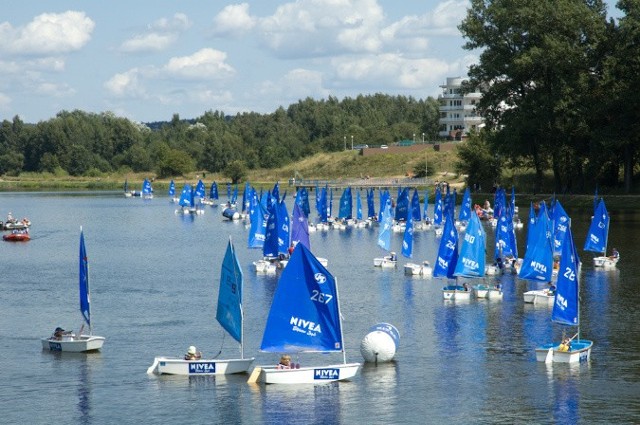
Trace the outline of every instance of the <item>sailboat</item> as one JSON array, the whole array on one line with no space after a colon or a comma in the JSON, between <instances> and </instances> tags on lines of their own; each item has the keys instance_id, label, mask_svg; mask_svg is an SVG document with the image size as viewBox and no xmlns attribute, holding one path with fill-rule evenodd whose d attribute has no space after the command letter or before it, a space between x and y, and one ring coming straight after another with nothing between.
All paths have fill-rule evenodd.
<instances>
[{"instance_id":1,"label":"sailboat","mask_svg":"<svg viewBox=\"0 0 640 425\"><path fill-rule=\"evenodd\" d=\"M529 225L529 232L525 254L518 275L520 279L541 283L549 283L552 281L553 263L553 232L544 202L542 202L537 216ZM523 293L525 303L552 305L554 298L553 290L548 289L534 289Z\"/></svg>"},{"instance_id":2,"label":"sailboat","mask_svg":"<svg viewBox=\"0 0 640 425\"><path fill-rule=\"evenodd\" d=\"M52 351L75 352L87 352L100 350L104 344L105 338L101 336L96 336L92 335L89 276L88 263L82 227L80 233L79 264L79 281L80 309L84 322L77 335L69 332L57 337L55 335L49 338L44 338L41 340L43 349ZM89 327L89 334L82 334L85 324Z\"/></svg>"},{"instance_id":3,"label":"sailboat","mask_svg":"<svg viewBox=\"0 0 640 425\"><path fill-rule=\"evenodd\" d=\"M171 180L169 184L168 192L168 196L170 200L170 202L175 203L179 202L179 200L180 198L175 196L176 191L175 187L175 183L174 180Z\"/></svg>"},{"instance_id":4,"label":"sailboat","mask_svg":"<svg viewBox=\"0 0 640 425\"><path fill-rule=\"evenodd\" d=\"M167 357L156 357L151 367L147 370L147 374L195 375L199 376L208 375L221 375L247 372L255 358L245 358L243 346L243 275L231 239L229 239L222 265L220 279L218 298L216 319L228 334L240 344L240 359L218 359L214 358L206 359L187 360L183 358Z\"/></svg>"},{"instance_id":5,"label":"sailboat","mask_svg":"<svg viewBox=\"0 0 640 425\"><path fill-rule=\"evenodd\" d=\"M389 252L391 248L391 229L393 221L393 218L391 214L391 200L387 199L382 213L382 217L377 243L381 248ZM383 257L374 258L373 263L374 267L393 268L397 266L397 256L395 252L390 252L390 255L386 255Z\"/></svg>"},{"instance_id":6,"label":"sailboat","mask_svg":"<svg viewBox=\"0 0 640 425\"><path fill-rule=\"evenodd\" d=\"M584 246L584 250L601 253L601 255L594 258L594 266L598 268L611 269L615 268L619 259L619 254L611 257L606 256L610 218L603 199L600 199L593 216Z\"/></svg>"},{"instance_id":7,"label":"sailboat","mask_svg":"<svg viewBox=\"0 0 640 425\"><path fill-rule=\"evenodd\" d=\"M148 179L145 178L143 182L141 194L142 199L152 199L153 197L153 189L151 183Z\"/></svg>"},{"instance_id":8,"label":"sailboat","mask_svg":"<svg viewBox=\"0 0 640 425\"><path fill-rule=\"evenodd\" d=\"M360 363L347 363L343 337L338 291L336 279L329 272L303 244L298 243L287 266L280 277L273 300L263 336L260 350L267 352L296 354L306 352L328 353L333 352L343 352L343 363L320 366L309 366L290 368L280 368L276 366L256 366L248 381L278 384L317 384L349 379L357 375Z\"/></svg>"},{"instance_id":9,"label":"sailboat","mask_svg":"<svg viewBox=\"0 0 640 425\"><path fill-rule=\"evenodd\" d=\"M580 339L580 313L579 290L579 261L570 227L565 234L560 264L560 272L558 277L556 293L551 317L552 321L567 326L577 326L577 333L571 338L563 338L562 342L545 344L536 348L536 361L547 362L570 363L589 361L593 341Z\"/></svg>"},{"instance_id":10,"label":"sailboat","mask_svg":"<svg viewBox=\"0 0 640 425\"><path fill-rule=\"evenodd\" d=\"M485 264L486 234L477 214L470 215L470 216L454 272L456 278L484 279L485 275ZM447 299L447 295L452 295L454 299L470 299L471 295L471 291L467 284L461 288L457 287L443 289L444 298ZM476 285L476 291L487 298L490 290L496 288L489 288L485 283ZM501 295L501 291L499 290L495 293Z\"/></svg>"},{"instance_id":11,"label":"sailboat","mask_svg":"<svg viewBox=\"0 0 640 425\"><path fill-rule=\"evenodd\" d=\"M414 223L414 217L413 213L415 210L413 206L410 206L410 209L404 235L402 246L401 254L408 258L412 258L413 254ZM404 274L412 276L421 276L425 278L431 278L433 271L429 261L425 260L420 264L409 262L404 264ZM418 218L418 223L421 221ZM418 203L418 208L420 207Z\"/></svg>"}]
</instances>

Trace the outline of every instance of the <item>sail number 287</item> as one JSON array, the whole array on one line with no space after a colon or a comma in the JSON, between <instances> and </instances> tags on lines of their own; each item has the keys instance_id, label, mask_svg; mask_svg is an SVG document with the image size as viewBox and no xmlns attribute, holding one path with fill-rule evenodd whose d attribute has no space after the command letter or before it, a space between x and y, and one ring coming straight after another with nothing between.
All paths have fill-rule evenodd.
<instances>
[{"instance_id":1,"label":"sail number 287","mask_svg":"<svg viewBox=\"0 0 640 425\"><path fill-rule=\"evenodd\" d=\"M312 295L310 299L316 302L327 304L330 302L333 297L333 295L320 292L320 291L314 289L313 291L312 289Z\"/></svg>"}]
</instances>

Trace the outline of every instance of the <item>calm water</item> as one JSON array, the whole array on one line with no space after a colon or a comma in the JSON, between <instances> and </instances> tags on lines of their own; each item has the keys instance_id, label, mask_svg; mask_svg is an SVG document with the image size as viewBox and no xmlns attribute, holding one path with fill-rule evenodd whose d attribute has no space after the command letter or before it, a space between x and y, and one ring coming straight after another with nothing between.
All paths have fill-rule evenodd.
<instances>
[{"instance_id":1,"label":"calm water","mask_svg":"<svg viewBox=\"0 0 640 425\"><path fill-rule=\"evenodd\" d=\"M246 375L223 377L158 377L145 374L155 355L182 355L191 344L208 355L236 356L237 345L214 320L220 266L228 238L232 236L245 274L245 354L257 356L256 364L275 364L278 355L257 352L277 278L256 275L250 264L262 254L247 248L247 229L240 223L224 222L217 208L193 219L175 215L173 205L162 195L150 201L123 198L121 194L0 194L0 217L9 212L32 219L32 241L22 244L0 243L4 272L0 280L0 370L2 374L0 423L122 424L135 423L198 424L321 423L325 424L468 423L640 423L640 308L640 263L636 261L640 236L640 214L612 211L611 246L616 245L622 257L617 271L593 271L590 253L580 253L584 263L582 274L582 335L595 341L590 365L546 365L535 362L534 346L558 338L563 329L550 323L550 308L523 305L522 294L530 284L504 275L505 298L501 301L473 300L466 303L444 303L440 291L443 281L405 277L402 270L375 270L371 259L384 253L376 246L377 230L361 229L311 234L312 251L329 259L329 270L337 277L340 288L348 361L362 361L358 345L371 326L380 322L391 322L402 334L395 362L378 366L366 365L354 381L320 386L254 386L246 383ZM39 339L50 334L56 326L78 330L82 322L78 310L77 261L79 226L83 225L90 264L94 332L107 338L102 352L88 355L43 352ZM413 261L434 260L438 242L432 232L416 232ZM583 244L591 211L569 211L578 248ZM295 360L303 364L342 360L339 354L301 356ZM396 233L392 244L399 253L402 236ZM525 229L517 234L522 255Z\"/></svg>"}]
</instances>

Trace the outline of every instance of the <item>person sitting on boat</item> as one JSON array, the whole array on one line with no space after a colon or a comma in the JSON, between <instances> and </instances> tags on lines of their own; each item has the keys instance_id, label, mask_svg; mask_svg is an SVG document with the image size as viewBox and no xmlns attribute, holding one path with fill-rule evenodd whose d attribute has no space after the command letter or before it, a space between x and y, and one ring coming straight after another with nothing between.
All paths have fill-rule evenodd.
<instances>
[{"instance_id":1,"label":"person sitting on boat","mask_svg":"<svg viewBox=\"0 0 640 425\"><path fill-rule=\"evenodd\" d=\"M66 331L62 328L61 327L57 327L54 331L53 335L53 339L60 340L62 340L65 335L69 335L72 334L72 331Z\"/></svg>"},{"instance_id":2,"label":"person sitting on boat","mask_svg":"<svg viewBox=\"0 0 640 425\"><path fill-rule=\"evenodd\" d=\"M278 369L290 369L292 368L291 361L291 357L287 354L283 355L282 355L277 366Z\"/></svg>"},{"instance_id":3,"label":"person sitting on boat","mask_svg":"<svg viewBox=\"0 0 640 425\"><path fill-rule=\"evenodd\" d=\"M15 219L12 215L12 212L9 212L7 216L7 218L6 222L9 223L15 223L16 220Z\"/></svg>"},{"instance_id":4,"label":"person sitting on boat","mask_svg":"<svg viewBox=\"0 0 640 425\"><path fill-rule=\"evenodd\" d=\"M500 270L502 270L504 268L504 264L502 258L500 257L498 257L494 265Z\"/></svg>"},{"instance_id":5,"label":"person sitting on boat","mask_svg":"<svg viewBox=\"0 0 640 425\"><path fill-rule=\"evenodd\" d=\"M551 282L549 282L549 289L548 287L547 291L550 295L554 295L556 290L556 286Z\"/></svg>"},{"instance_id":6,"label":"person sitting on boat","mask_svg":"<svg viewBox=\"0 0 640 425\"><path fill-rule=\"evenodd\" d=\"M567 337L561 343L558 348L558 351L565 352L570 351L571 339Z\"/></svg>"},{"instance_id":7,"label":"person sitting on boat","mask_svg":"<svg viewBox=\"0 0 640 425\"><path fill-rule=\"evenodd\" d=\"M618 259L620 255L617 249L613 247L611 255L608 257L612 260Z\"/></svg>"},{"instance_id":8,"label":"person sitting on boat","mask_svg":"<svg viewBox=\"0 0 640 425\"><path fill-rule=\"evenodd\" d=\"M184 357L185 360L196 360L201 358L202 356L201 352L198 352L195 346L190 346L187 351L187 352Z\"/></svg>"},{"instance_id":9,"label":"person sitting on boat","mask_svg":"<svg viewBox=\"0 0 640 425\"><path fill-rule=\"evenodd\" d=\"M470 289L469 285L465 282L464 281L463 286L464 291L470 291Z\"/></svg>"},{"instance_id":10,"label":"person sitting on boat","mask_svg":"<svg viewBox=\"0 0 640 425\"><path fill-rule=\"evenodd\" d=\"M390 259L392 261L397 261L397 254L395 252L391 252Z\"/></svg>"}]
</instances>

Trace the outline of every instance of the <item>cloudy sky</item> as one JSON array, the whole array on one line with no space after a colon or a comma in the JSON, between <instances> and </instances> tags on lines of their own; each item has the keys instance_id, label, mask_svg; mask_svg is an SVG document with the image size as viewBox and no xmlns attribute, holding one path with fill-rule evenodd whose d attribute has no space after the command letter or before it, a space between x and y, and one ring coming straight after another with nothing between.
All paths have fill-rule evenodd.
<instances>
[{"instance_id":1,"label":"cloudy sky","mask_svg":"<svg viewBox=\"0 0 640 425\"><path fill-rule=\"evenodd\" d=\"M334 96L339 99L374 93L398 94L420 98L437 95L447 76L465 76L469 64L476 61L477 55L462 49L463 40L456 27L466 14L467 0L259 0L242 2L181 0L83 1L25 1L4 8L0 20L0 119L11 119L18 114L26 123L47 120L62 110L107 111L141 122L169 120L175 112L183 118L194 118L209 110L220 110L229 115L244 111L268 113L307 97L318 99Z\"/></svg>"}]
</instances>

